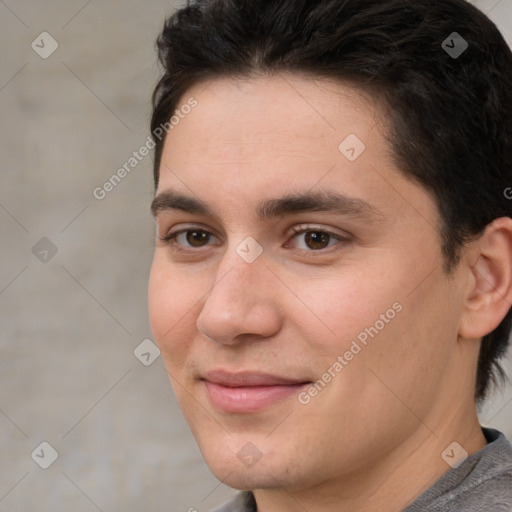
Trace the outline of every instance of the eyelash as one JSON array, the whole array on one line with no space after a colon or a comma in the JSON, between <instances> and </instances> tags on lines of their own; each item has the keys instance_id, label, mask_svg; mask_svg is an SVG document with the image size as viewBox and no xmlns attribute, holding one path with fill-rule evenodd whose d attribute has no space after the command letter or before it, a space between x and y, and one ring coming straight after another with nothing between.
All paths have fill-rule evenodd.
<instances>
[{"instance_id":1,"label":"eyelash","mask_svg":"<svg viewBox=\"0 0 512 512\"><path fill-rule=\"evenodd\" d=\"M170 246L173 250L186 253L199 253L202 248L195 249L191 248L186 249L176 243L176 238L181 234L193 231L209 234L215 236L212 232L204 229L189 227L189 228L167 234L168 235L158 237L160 241ZM302 225L293 227L291 239L305 233L312 232L327 234L331 239L333 238L340 242L348 242L349 238L325 229L313 226L306 226ZM337 244L332 244L323 249L313 250L297 249L298 252L306 256L314 257L318 254L325 254L329 248Z\"/></svg>"}]
</instances>

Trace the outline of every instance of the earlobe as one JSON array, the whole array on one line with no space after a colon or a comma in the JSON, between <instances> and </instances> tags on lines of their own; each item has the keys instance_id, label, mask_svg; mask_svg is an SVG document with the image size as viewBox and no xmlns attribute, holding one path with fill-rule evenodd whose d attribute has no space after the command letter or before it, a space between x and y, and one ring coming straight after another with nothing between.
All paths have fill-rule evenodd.
<instances>
[{"instance_id":1,"label":"earlobe","mask_svg":"<svg viewBox=\"0 0 512 512\"><path fill-rule=\"evenodd\" d=\"M468 264L468 272L471 272L468 289L464 301L464 306L459 329L459 336L468 339L478 339L492 332L500 323L512 306L512 218L505 217L497 219L487 226L480 238L472 243L474 247L471 251L474 263Z\"/></svg>"}]
</instances>

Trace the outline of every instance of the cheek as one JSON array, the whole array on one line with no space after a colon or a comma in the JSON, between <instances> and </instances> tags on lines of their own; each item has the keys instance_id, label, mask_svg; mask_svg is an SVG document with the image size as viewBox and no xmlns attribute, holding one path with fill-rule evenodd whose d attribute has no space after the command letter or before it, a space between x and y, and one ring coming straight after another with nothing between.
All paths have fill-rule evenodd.
<instances>
[{"instance_id":1,"label":"cheek","mask_svg":"<svg viewBox=\"0 0 512 512\"><path fill-rule=\"evenodd\" d=\"M403 409L402 402L413 409L421 417L425 417L432 406L442 396L445 379L449 371L453 348L456 340L457 304L453 302L450 289L445 285L443 276L436 272L418 287L405 287L397 297L402 309L375 339L370 341L366 350L368 367L374 372L373 386L374 392L383 403L387 402L389 406L395 408L397 414ZM396 400L397 395L401 400Z\"/></svg>"},{"instance_id":2,"label":"cheek","mask_svg":"<svg viewBox=\"0 0 512 512\"><path fill-rule=\"evenodd\" d=\"M409 383L414 382L421 386L435 387L446 365L447 333L456 332L456 312L450 302L450 292L445 288L443 276L437 271L424 281L429 269L413 268L409 262L387 259L380 253L372 265L342 267L325 279L302 281L297 293L304 305L297 301L294 315L295 321L308 341L309 349L319 363L318 368L329 368L339 356L346 355L350 372L343 371L344 379L338 379L332 388L345 387L347 378L363 392L370 392L367 386L381 388L378 394L390 392L367 369L372 369L394 389L406 389L413 392Z\"/></svg>"},{"instance_id":3,"label":"cheek","mask_svg":"<svg viewBox=\"0 0 512 512\"><path fill-rule=\"evenodd\" d=\"M190 289L191 281L180 279L176 270L168 270L156 257L151 270L148 291L148 299L149 317L151 328L155 341L159 348L166 366L178 366L183 358L186 348L190 345L188 337L192 331L191 327L194 322L192 318L193 312L193 306L197 299ZM172 352L172 358L169 357Z\"/></svg>"},{"instance_id":4,"label":"cheek","mask_svg":"<svg viewBox=\"0 0 512 512\"><path fill-rule=\"evenodd\" d=\"M323 278L302 282L297 294L300 298L295 309L295 316L299 325L308 326L312 334L308 338L311 342L335 352L336 355L360 335L379 321L380 315L392 310L389 316L396 317L395 312L392 308L394 303L400 299L396 277L390 277L383 274L379 280L376 272L367 271L361 272L353 267L346 269L342 268Z\"/></svg>"}]
</instances>

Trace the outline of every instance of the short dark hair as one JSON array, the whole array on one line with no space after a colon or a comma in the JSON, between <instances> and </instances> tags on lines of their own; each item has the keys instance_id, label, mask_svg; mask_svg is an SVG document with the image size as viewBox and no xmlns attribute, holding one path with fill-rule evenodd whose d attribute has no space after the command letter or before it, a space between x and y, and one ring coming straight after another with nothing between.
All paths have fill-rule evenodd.
<instances>
[{"instance_id":1,"label":"short dark hair","mask_svg":"<svg viewBox=\"0 0 512 512\"><path fill-rule=\"evenodd\" d=\"M442 220L439 228L446 272L450 273L460 259L460 249L496 218L512 216L511 203L504 192L512 183L512 52L494 23L473 5L464 0L196 0L167 18L157 43L163 73L153 93L152 133L168 120L189 88L206 80L229 76L238 77L285 72L303 73L321 78L330 78L354 85L378 100L387 110L391 127L387 136L396 165L406 177L424 187L435 199ZM479 356L475 397L480 403L484 400L491 384L504 379L504 373L499 363L508 348L512 314L511 309L495 330L483 337ZM154 181L158 185L160 163L164 140L155 136Z\"/></svg>"}]
</instances>

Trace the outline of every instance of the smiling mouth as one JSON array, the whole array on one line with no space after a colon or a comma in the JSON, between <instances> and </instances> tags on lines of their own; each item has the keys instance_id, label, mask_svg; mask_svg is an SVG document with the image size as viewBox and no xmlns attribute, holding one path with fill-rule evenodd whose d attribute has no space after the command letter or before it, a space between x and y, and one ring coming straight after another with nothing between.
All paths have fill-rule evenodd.
<instances>
[{"instance_id":1,"label":"smiling mouth","mask_svg":"<svg viewBox=\"0 0 512 512\"><path fill-rule=\"evenodd\" d=\"M221 370L209 372L201 379L204 383L209 400L215 408L227 413L248 413L260 411L297 393L305 386L310 385L310 381L294 379L256 372L244 372L232 373Z\"/></svg>"}]
</instances>

